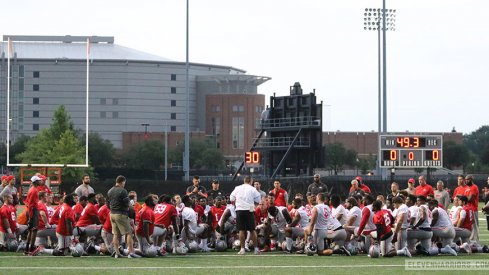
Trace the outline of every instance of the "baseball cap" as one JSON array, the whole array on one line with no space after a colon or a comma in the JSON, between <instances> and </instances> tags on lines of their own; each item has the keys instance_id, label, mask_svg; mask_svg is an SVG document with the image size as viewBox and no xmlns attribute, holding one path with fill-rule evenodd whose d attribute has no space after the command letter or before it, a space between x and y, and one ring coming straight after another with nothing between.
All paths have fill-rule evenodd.
<instances>
[{"instance_id":1,"label":"baseball cap","mask_svg":"<svg viewBox=\"0 0 489 275\"><path fill-rule=\"evenodd\" d=\"M358 176L355 178L355 179L360 182L362 182L362 177Z\"/></svg>"},{"instance_id":2,"label":"baseball cap","mask_svg":"<svg viewBox=\"0 0 489 275\"><path fill-rule=\"evenodd\" d=\"M43 180L38 176L35 176L31 177L31 182L39 181Z\"/></svg>"},{"instance_id":3,"label":"baseball cap","mask_svg":"<svg viewBox=\"0 0 489 275\"><path fill-rule=\"evenodd\" d=\"M6 176L6 180L9 181L10 181L16 177L13 175L8 175L10 176Z\"/></svg>"},{"instance_id":4,"label":"baseball cap","mask_svg":"<svg viewBox=\"0 0 489 275\"><path fill-rule=\"evenodd\" d=\"M7 175L3 175L1 178L2 181L7 179L8 176Z\"/></svg>"},{"instance_id":5,"label":"baseball cap","mask_svg":"<svg viewBox=\"0 0 489 275\"><path fill-rule=\"evenodd\" d=\"M414 178L410 178L408 181L408 183L415 183L415 179Z\"/></svg>"},{"instance_id":6,"label":"baseball cap","mask_svg":"<svg viewBox=\"0 0 489 275\"><path fill-rule=\"evenodd\" d=\"M39 175L39 178L42 180L46 180L47 177L43 175Z\"/></svg>"}]
</instances>

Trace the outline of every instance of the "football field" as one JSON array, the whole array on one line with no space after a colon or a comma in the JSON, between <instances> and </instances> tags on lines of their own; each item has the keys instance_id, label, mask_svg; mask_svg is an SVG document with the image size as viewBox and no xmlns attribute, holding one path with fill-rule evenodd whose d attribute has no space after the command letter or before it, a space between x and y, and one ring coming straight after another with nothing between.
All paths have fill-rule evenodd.
<instances>
[{"instance_id":1,"label":"football field","mask_svg":"<svg viewBox=\"0 0 489 275\"><path fill-rule=\"evenodd\" d=\"M257 256L250 254L243 256L238 256L235 251L219 253L215 252L190 254L183 256L170 255L165 257L133 259L122 258L116 259L105 256L92 256L76 258L70 256L64 257L42 256L30 257L24 256L19 253L0 253L0 274L123 274L241 274L380 274L418 274L422 273L437 274L446 274L450 273L463 274L487 274L489 270L489 254L461 254L457 257L449 256L436 256L432 257L416 256L410 259L405 257L383 258L370 258L365 255L360 255L351 257L336 255L326 257L299 255L286 255L281 252L265 253ZM406 260L433 260L445 262L451 262L463 260L481 260L488 263L486 270L434 270L424 271L406 270ZM489 233L484 215L480 214L480 236L482 244L489 244Z\"/></svg>"}]
</instances>

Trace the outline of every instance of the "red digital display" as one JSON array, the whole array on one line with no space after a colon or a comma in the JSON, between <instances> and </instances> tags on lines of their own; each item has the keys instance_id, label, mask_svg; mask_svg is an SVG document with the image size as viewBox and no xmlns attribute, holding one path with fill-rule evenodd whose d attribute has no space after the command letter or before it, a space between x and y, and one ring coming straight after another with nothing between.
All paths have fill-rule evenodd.
<instances>
[{"instance_id":1,"label":"red digital display","mask_svg":"<svg viewBox=\"0 0 489 275\"><path fill-rule=\"evenodd\" d=\"M426 142L424 138L414 137L397 137L396 140L396 147L401 148L420 148L425 147L425 144Z\"/></svg>"},{"instance_id":2,"label":"red digital display","mask_svg":"<svg viewBox=\"0 0 489 275\"><path fill-rule=\"evenodd\" d=\"M252 151L254 152L246 152L245 155L245 164L259 164L260 160L260 156L259 152Z\"/></svg>"}]
</instances>

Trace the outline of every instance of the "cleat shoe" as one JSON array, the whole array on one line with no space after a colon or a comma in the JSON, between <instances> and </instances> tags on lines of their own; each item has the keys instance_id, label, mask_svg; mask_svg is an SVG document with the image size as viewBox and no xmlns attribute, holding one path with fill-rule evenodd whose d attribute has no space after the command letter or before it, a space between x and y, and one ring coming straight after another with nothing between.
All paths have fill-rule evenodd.
<instances>
[{"instance_id":1,"label":"cleat shoe","mask_svg":"<svg viewBox=\"0 0 489 275\"><path fill-rule=\"evenodd\" d=\"M412 257L412 256L408 248L406 247L403 248L404 254L404 255L410 258Z\"/></svg>"},{"instance_id":2,"label":"cleat shoe","mask_svg":"<svg viewBox=\"0 0 489 275\"><path fill-rule=\"evenodd\" d=\"M424 255L426 256L430 256L429 250L428 252L423 246L419 245L416 248L417 255L418 254Z\"/></svg>"},{"instance_id":3,"label":"cleat shoe","mask_svg":"<svg viewBox=\"0 0 489 275\"><path fill-rule=\"evenodd\" d=\"M269 252L270 250L271 249L267 246L264 247L264 248L259 251L262 252Z\"/></svg>"},{"instance_id":4,"label":"cleat shoe","mask_svg":"<svg viewBox=\"0 0 489 275\"><path fill-rule=\"evenodd\" d=\"M42 245L39 245L35 250L30 253L30 256L35 256L39 255L44 248Z\"/></svg>"},{"instance_id":5,"label":"cleat shoe","mask_svg":"<svg viewBox=\"0 0 489 275\"><path fill-rule=\"evenodd\" d=\"M461 245L460 248L461 251L465 251L467 254L471 254L472 252L472 251L468 243L465 243Z\"/></svg>"},{"instance_id":6,"label":"cleat shoe","mask_svg":"<svg viewBox=\"0 0 489 275\"><path fill-rule=\"evenodd\" d=\"M489 247L486 245L485 244L482 248L482 252L485 253L489 253Z\"/></svg>"},{"instance_id":7,"label":"cleat shoe","mask_svg":"<svg viewBox=\"0 0 489 275\"><path fill-rule=\"evenodd\" d=\"M245 255L245 253L246 253L244 249L240 249L240 252L239 250L238 255Z\"/></svg>"},{"instance_id":8,"label":"cleat shoe","mask_svg":"<svg viewBox=\"0 0 489 275\"><path fill-rule=\"evenodd\" d=\"M128 258L141 258L141 256L134 253L129 253L127 257Z\"/></svg>"},{"instance_id":9,"label":"cleat shoe","mask_svg":"<svg viewBox=\"0 0 489 275\"><path fill-rule=\"evenodd\" d=\"M344 246L341 246L340 249L341 252L347 256L351 256L350 250L349 252Z\"/></svg>"},{"instance_id":10,"label":"cleat shoe","mask_svg":"<svg viewBox=\"0 0 489 275\"><path fill-rule=\"evenodd\" d=\"M453 249L448 245L445 246L445 247L447 251L450 255L457 256L457 254L455 250Z\"/></svg>"},{"instance_id":11,"label":"cleat shoe","mask_svg":"<svg viewBox=\"0 0 489 275\"><path fill-rule=\"evenodd\" d=\"M167 256L168 254L165 247L163 245L158 252L159 255L162 256Z\"/></svg>"},{"instance_id":12,"label":"cleat shoe","mask_svg":"<svg viewBox=\"0 0 489 275\"><path fill-rule=\"evenodd\" d=\"M254 254L257 255L261 255L261 251L257 249L255 249Z\"/></svg>"}]
</instances>

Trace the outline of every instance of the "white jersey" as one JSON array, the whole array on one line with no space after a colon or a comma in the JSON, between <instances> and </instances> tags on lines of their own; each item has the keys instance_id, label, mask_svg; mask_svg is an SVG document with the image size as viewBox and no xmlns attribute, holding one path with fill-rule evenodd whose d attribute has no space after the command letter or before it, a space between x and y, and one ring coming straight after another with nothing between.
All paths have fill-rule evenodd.
<instances>
[{"instance_id":1,"label":"white jersey","mask_svg":"<svg viewBox=\"0 0 489 275\"><path fill-rule=\"evenodd\" d=\"M351 219L351 217L356 217L355 220L351 226L358 227L359 227L361 220L362 216L362 212L360 208L356 206L354 206L348 210L347 221Z\"/></svg>"},{"instance_id":2,"label":"white jersey","mask_svg":"<svg viewBox=\"0 0 489 275\"><path fill-rule=\"evenodd\" d=\"M310 219L308 215L304 206L302 206L295 211L295 215L300 215L300 220L297 226L297 227L304 228L308 226Z\"/></svg>"},{"instance_id":3,"label":"white jersey","mask_svg":"<svg viewBox=\"0 0 489 275\"><path fill-rule=\"evenodd\" d=\"M229 209L230 213L230 215L227 221L224 222L230 222L228 223L235 224L236 222L236 213L235 206L232 204L228 204L226 207L226 209ZM219 224L221 224L222 220L224 216L225 215L222 215L219 221Z\"/></svg>"},{"instance_id":4,"label":"white jersey","mask_svg":"<svg viewBox=\"0 0 489 275\"><path fill-rule=\"evenodd\" d=\"M455 225L459 217L459 214L463 207L461 206L452 206L449 213L449 218L451 221L452 225Z\"/></svg>"},{"instance_id":5,"label":"white jersey","mask_svg":"<svg viewBox=\"0 0 489 275\"><path fill-rule=\"evenodd\" d=\"M432 219L431 212L426 204L424 205L420 205L418 208L418 216L417 216L415 224L417 224L420 218L421 213L423 210L424 208L425 214L424 216L425 218L422 224L419 225L419 228L430 228L431 223Z\"/></svg>"},{"instance_id":6,"label":"white jersey","mask_svg":"<svg viewBox=\"0 0 489 275\"><path fill-rule=\"evenodd\" d=\"M342 215L341 219L339 219L339 221L341 224L341 225L345 224L347 220L348 210L341 204L337 207L332 209L332 213L335 218L336 218L340 215Z\"/></svg>"},{"instance_id":7,"label":"white jersey","mask_svg":"<svg viewBox=\"0 0 489 275\"><path fill-rule=\"evenodd\" d=\"M282 206L276 206L276 207L278 210L278 212L276 216L274 217L270 214L268 214L268 216L272 221L273 219L274 224L276 224L279 229L282 229L286 227L287 223L283 214L283 210L285 210L287 211L286 207Z\"/></svg>"},{"instance_id":8,"label":"white jersey","mask_svg":"<svg viewBox=\"0 0 489 275\"><path fill-rule=\"evenodd\" d=\"M192 229L190 230L195 231L196 230L198 225L197 222L197 215L195 211L191 208L189 207L185 207L181 214L185 225L185 220L189 221L189 229Z\"/></svg>"},{"instance_id":9,"label":"white jersey","mask_svg":"<svg viewBox=\"0 0 489 275\"><path fill-rule=\"evenodd\" d=\"M409 207L409 212L408 219L410 220L411 218L415 218L415 221L419 220L418 219L418 207L416 205L412 205L414 206Z\"/></svg>"},{"instance_id":10,"label":"white jersey","mask_svg":"<svg viewBox=\"0 0 489 275\"><path fill-rule=\"evenodd\" d=\"M369 214L368 220L364 228L364 231L372 231L376 230L376 226L373 221L375 214L372 209L372 204L365 206L362 211L362 216L363 214L363 211L367 211L364 213L368 214L367 213ZM363 220L363 215L362 217Z\"/></svg>"},{"instance_id":11,"label":"white jersey","mask_svg":"<svg viewBox=\"0 0 489 275\"><path fill-rule=\"evenodd\" d=\"M437 207L433 209L432 214L432 216L434 212L438 213L438 218L437 222L434 226L434 227L441 228L449 228L453 227L453 226L447 213L445 210L439 207Z\"/></svg>"},{"instance_id":12,"label":"white jersey","mask_svg":"<svg viewBox=\"0 0 489 275\"><path fill-rule=\"evenodd\" d=\"M315 229L321 229L334 230L341 226L341 225L338 220L334 217L333 216L330 209L328 205L323 204L319 204L313 207L316 208L317 212L317 219L315 225Z\"/></svg>"},{"instance_id":13,"label":"white jersey","mask_svg":"<svg viewBox=\"0 0 489 275\"><path fill-rule=\"evenodd\" d=\"M409 224L409 209L406 204L402 204L394 211L396 215L392 215L397 219L397 216L399 216L402 214L404 214L404 216L402 220L400 221L401 223L401 228L404 229L408 228Z\"/></svg>"}]
</instances>

